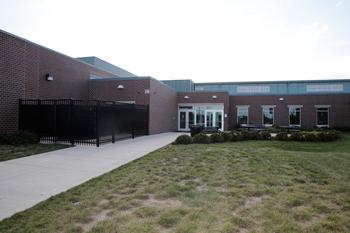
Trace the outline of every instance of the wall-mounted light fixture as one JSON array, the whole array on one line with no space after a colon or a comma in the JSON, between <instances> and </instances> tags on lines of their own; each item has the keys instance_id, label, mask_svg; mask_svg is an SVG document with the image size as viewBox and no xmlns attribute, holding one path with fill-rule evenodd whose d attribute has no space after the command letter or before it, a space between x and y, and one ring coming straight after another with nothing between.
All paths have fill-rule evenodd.
<instances>
[{"instance_id":1,"label":"wall-mounted light fixture","mask_svg":"<svg viewBox=\"0 0 350 233\"><path fill-rule=\"evenodd\" d=\"M212 96L213 99L217 99L217 96L215 95Z\"/></svg>"},{"instance_id":2,"label":"wall-mounted light fixture","mask_svg":"<svg viewBox=\"0 0 350 233\"><path fill-rule=\"evenodd\" d=\"M187 96L184 96L184 99L189 99L189 96L185 95Z\"/></svg>"},{"instance_id":3,"label":"wall-mounted light fixture","mask_svg":"<svg viewBox=\"0 0 350 233\"><path fill-rule=\"evenodd\" d=\"M124 88L124 86L120 84L117 86L118 91L119 90L125 89Z\"/></svg>"},{"instance_id":4,"label":"wall-mounted light fixture","mask_svg":"<svg viewBox=\"0 0 350 233\"><path fill-rule=\"evenodd\" d=\"M54 79L54 77L48 73L45 75L46 82L47 81L53 81Z\"/></svg>"},{"instance_id":5,"label":"wall-mounted light fixture","mask_svg":"<svg viewBox=\"0 0 350 233\"><path fill-rule=\"evenodd\" d=\"M284 99L285 98L281 97L280 96L279 101L283 101Z\"/></svg>"}]
</instances>

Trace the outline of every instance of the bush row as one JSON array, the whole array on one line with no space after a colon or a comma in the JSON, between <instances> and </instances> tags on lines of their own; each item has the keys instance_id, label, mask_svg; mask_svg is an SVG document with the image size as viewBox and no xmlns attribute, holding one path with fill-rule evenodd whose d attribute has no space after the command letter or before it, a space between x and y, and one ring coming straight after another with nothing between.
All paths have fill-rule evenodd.
<instances>
[{"instance_id":1,"label":"bush row","mask_svg":"<svg viewBox=\"0 0 350 233\"><path fill-rule=\"evenodd\" d=\"M317 142L324 141L322 142L330 141L334 141L340 138L340 132L333 130L328 130L326 131L316 131L294 132L290 134L286 132L280 132L276 134L276 136L272 139L271 133L267 131L231 131L216 133L209 135L201 133L197 134L193 137L186 135L181 135L176 139L175 144L189 144L193 143L202 144L215 143L230 142L249 140L269 140L274 139L282 141L298 141Z\"/></svg>"},{"instance_id":2,"label":"bush row","mask_svg":"<svg viewBox=\"0 0 350 233\"><path fill-rule=\"evenodd\" d=\"M277 133L276 138L278 140L286 141L288 140L293 141L297 141L318 142L325 142L338 140L341 136L341 132L334 130L328 130L326 131L310 131L294 132L289 135L285 132L283 132Z\"/></svg>"},{"instance_id":3,"label":"bush row","mask_svg":"<svg viewBox=\"0 0 350 233\"><path fill-rule=\"evenodd\" d=\"M24 131L19 131L14 133L0 134L0 145L14 145L29 144L33 144L38 143L39 140L38 139L36 135L32 133Z\"/></svg>"}]
</instances>

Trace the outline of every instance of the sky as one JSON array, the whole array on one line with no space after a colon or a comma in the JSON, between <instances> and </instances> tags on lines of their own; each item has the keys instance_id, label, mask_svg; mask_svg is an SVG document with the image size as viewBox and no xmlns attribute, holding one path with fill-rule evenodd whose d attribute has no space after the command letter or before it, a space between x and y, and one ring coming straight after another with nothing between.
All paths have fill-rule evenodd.
<instances>
[{"instance_id":1,"label":"sky","mask_svg":"<svg viewBox=\"0 0 350 233\"><path fill-rule=\"evenodd\" d=\"M151 76L160 80L183 79L191 79L196 82L258 81L316 79L335 79L350 78L350 0L194 0L100 0L96 1L84 0L0 0L0 29L4 30L44 46L73 57L96 56L140 76Z\"/></svg>"}]
</instances>

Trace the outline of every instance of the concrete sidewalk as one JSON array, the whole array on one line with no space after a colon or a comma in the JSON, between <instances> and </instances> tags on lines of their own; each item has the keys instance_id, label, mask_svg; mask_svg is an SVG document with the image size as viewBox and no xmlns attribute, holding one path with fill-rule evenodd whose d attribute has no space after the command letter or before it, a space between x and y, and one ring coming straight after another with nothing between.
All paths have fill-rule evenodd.
<instances>
[{"instance_id":1,"label":"concrete sidewalk","mask_svg":"<svg viewBox=\"0 0 350 233\"><path fill-rule=\"evenodd\" d=\"M67 190L84 182L94 177L96 177L127 163L143 156L150 152L162 147L172 142L180 133L164 133L160 134L140 137L123 141L119 141L114 144L109 144L103 145L99 148L91 146L79 146L17 159L3 162L0 162L0 220L9 217L17 212L24 210L52 196Z\"/></svg>"}]
</instances>

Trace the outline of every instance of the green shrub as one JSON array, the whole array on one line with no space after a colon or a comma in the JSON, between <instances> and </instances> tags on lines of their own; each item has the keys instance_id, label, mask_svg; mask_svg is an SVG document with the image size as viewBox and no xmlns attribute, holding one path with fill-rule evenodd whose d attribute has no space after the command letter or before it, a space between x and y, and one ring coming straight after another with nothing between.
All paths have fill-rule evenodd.
<instances>
[{"instance_id":1,"label":"green shrub","mask_svg":"<svg viewBox=\"0 0 350 233\"><path fill-rule=\"evenodd\" d=\"M260 134L260 139L263 140L271 140L271 136L270 132L266 131L262 131L258 134Z\"/></svg>"},{"instance_id":2,"label":"green shrub","mask_svg":"<svg viewBox=\"0 0 350 233\"><path fill-rule=\"evenodd\" d=\"M331 130L327 132L327 140L329 141L333 141L337 140L341 138L341 132L336 130Z\"/></svg>"},{"instance_id":3,"label":"green shrub","mask_svg":"<svg viewBox=\"0 0 350 233\"><path fill-rule=\"evenodd\" d=\"M297 141L317 142L324 141L322 142L334 141L340 138L341 135L339 131L333 130L306 130L308 131L295 132L291 134L290 139L290 140Z\"/></svg>"},{"instance_id":4,"label":"green shrub","mask_svg":"<svg viewBox=\"0 0 350 233\"><path fill-rule=\"evenodd\" d=\"M188 135L181 135L177 137L175 141L175 144L185 144L185 145L193 143L192 142L192 138Z\"/></svg>"},{"instance_id":5,"label":"green shrub","mask_svg":"<svg viewBox=\"0 0 350 233\"><path fill-rule=\"evenodd\" d=\"M243 140L257 140L261 139L261 137L258 131L242 131L241 133Z\"/></svg>"},{"instance_id":6,"label":"green shrub","mask_svg":"<svg viewBox=\"0 0 350 233\"><path fill-rule=\"evenodd\" d=\"M18 132L8 134L4 134L0 135L0 145L10 145L35 144L39 142L38 138L35 134L25 131L16 131Z\"/></svg>"},{"instance_id":7,"label":"green shrub","mask_svg":"<svg viewBox=\"0 0 350 233\"><path fill-rule=\"evenodd\" d=\"M210 142L215 143L221 143L225 141L224 137L222 133L213 133L215 134L211 134L210 138Z\"/></svg>"},{"instance_id":8,"label":"green shrub","mask_svg":"<svg viewBox=\"0 0 350 233\"><path fill-rule=\"evenodd\" d=\"M231 134L232 135L231 140L232 142L244 140L243 139L241 132L236 131L232 131Z\"/></svg>"},{"instance_id":9,"label":"green shrub","mask_svg":"<svg viewBox=\"0 0 350 233\"><path fill-rule=\"evenodd\" d=\"M319 132L317 133L318 135L318 140L321 141L325 142L330 141L332 141L329 133L327 132Z\"/></svg>"},{"instance_id":10,"label":"green shrub","mask_svg":"<svg viewBox=\"0 0 350 233\"><path fill-rule=\"evenodd\" d=\"M282 141L287 141L288 139L288 133L286 132L280 132L276 134L276 139Z\"/></svg>"},{"instance_id":11,"label":"green shrub","mask_svg":"<svg viewBox=\"0 0 350 233\"><path fill-rule=\"evenodd\" d=\"M323 131L317 131L317 134L319 141L328 142L338 140L341 136L340 132L335 130L325 130Z\"/></svg>"},{"instance_id":12,"label":"green shrub","mask_svg":"<svg viewBox=\"0 0 350 233\"><path fill-rule=\"evenodd\" d=\"M232 140L232 132L228 131L224 131L226 132L222 132L223 138L224 136L224 141L227 142Z\"/></svg>"},{"instance_id":13,"label":"green shrub","mask_svg":"<svg viewBox=\"0 0 350 233\"><path fill-rule=\"evenodd\" d=\"M202 144L209 144L210 142L210 137L208 135L201 133L198 134L193 137L193 143Z\"/></svg>"},{"instance_id":14,"label":"green shrub","mask_svg":"<svg viewBox=\"0 0 350 233\"><path fill-rule=\"evenodd\" d=\"M305 132L303 133L304 139L305 141L310 142L314 142L321 141L319 137L318 136L319 132L315 132L311 131L312 132Z\"/></svg>"},{"instance_id":15,"label":"green shrub","mask_svg":"<svg viewBox=\"0 0 350 233\"><path fill-rule=\"evenodd\" d=\"M290 140L295 141L304 141L304 137L302 133L298 132L293 132L292 134L291 132L290 139Z\"/></svg>"}]
</instances>

